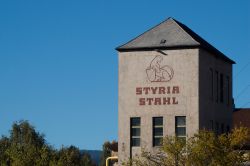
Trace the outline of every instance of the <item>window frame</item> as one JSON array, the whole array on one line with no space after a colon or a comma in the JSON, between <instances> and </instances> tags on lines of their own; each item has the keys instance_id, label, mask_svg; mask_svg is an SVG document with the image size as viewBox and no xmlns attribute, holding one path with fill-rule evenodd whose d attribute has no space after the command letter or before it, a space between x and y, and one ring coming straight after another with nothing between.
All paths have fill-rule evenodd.
<instances>
[{"instance_id":1,"label":"window frame","mask_svg":"<svg viewBox=\"0 0 250 166\"><path fill-rule=\"evenodd\" d=\"M162 142L160 144L156 144L156 139L157 139L161 138L161 142L163 139L164 131L164 120L162 116L157 116L159 117L153 117L152 120L152 141L153 147L158 147L162 146ZM162 131L161 135L156 135L155 132L156 129L162 129ZM155 123L156 121L154 120L159 119L157 118L161 119L161 124L159 125Z\"/></svg>"},{"instance_id":2,"label":"window frame","mask_svg":"<svg viewBox=\"0 0 250 166\"><path fill-rule=\"evenodd\" d=\"M219 73L216 69L215 73L215 77L216 87L215 85L216 92L216 96L215 94L216 99L215 99L218 104L219 100Z\"/></svg>"},{"instance_id":3,"label":"window frame","mask_svg":"<svg viewBox=\"0 0 250 166\"><path fill-rule=\"evenodd\" d=\"M226 86L227 90L227 104L229 107L230 103L230 77L228 76L226 76L226 84L227 88Z\"/></svg>"},{"instance_id":4,"label":"window frame","mask_svg":"<svg viewBox=\"0 0 250 166\"><path fill-rule=\"evenodd\" d=\"M223 103L224 101L224 77L223 73L220 73L220 96L219 94L220 98L220 103Z\"/></svg>"},{"instance_id":5,"label":"window frame","mask_svg":"<svg viewBox=\"0 0 250 166\"><path fill-rule=\"evenodd\" d=\"M141 145L141 118L139 117L131 117L130 120L130 146L133 147L140 147ZM133 134L132 130L134 129L139 129L140 133L139 131L139 135L133 135ZM136 119L138 120L139 118L139 124L133 124L133 120L134 120ZM139 144L134 144L134 140L139 140Z\"/></svg>"},{"instance_id":6,"label":"window frame","mask_svg":"<svg viewBox=\"0 0 250 166\"><path fill-rule=\"evenodd\" d=\"M177 138L185 138L185 140L187 136L186 127L186 123L187 125L186 120L186 116L175 116L175 134ZM185 124L183 125L179 125L177 124L178 120L177 119L179 118L185 118ZM181 135L177 134L177 130L180 128L184 128L185 130L185 135Z\"/></svg>"},{"instance_id":7,"label":"window frame","mask_svg":"<svg viewBox=\"0 0 250 166\"><path fill-rule=\"evenodd\" d=\"M209 69L210 73L210 79L211 77L210 84L210 89L211 87L210 92L210 98L212 102L214 99L214 72L212 68Z\"/></svg>"}]
</instances>

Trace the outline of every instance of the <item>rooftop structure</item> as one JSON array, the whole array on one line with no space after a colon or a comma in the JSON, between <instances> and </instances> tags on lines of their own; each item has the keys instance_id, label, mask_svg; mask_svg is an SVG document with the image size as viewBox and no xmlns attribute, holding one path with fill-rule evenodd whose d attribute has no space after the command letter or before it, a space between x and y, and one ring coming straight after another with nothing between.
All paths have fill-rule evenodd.
<instances>
[{"instance_id":1,"label":"rooftop structure","mask_svg":"<svg viewBox=\"0 0 250 166\"><path fill-rule=\"evenodd\" d=\"M142 148L152 152L157 151L161 143L161 139L166 135L173 135L185 139L203 129L212 130L219 134L229 131L232 127L233 100L232 99L232 66L235 62L226 56L195 33L185 25L172 18L169 18L161 23L126 43L116 48L119 58L119 108L118 113L119 119L118 146L118 150L119 163L140 153Z\"/></svg>"},{"instance_id":2,"label":"rooftop structure","mask_svg":"<svg viewBox=\"0 0 250 166\"><path fill-rule=\"evenodd\" d=\"M146 50L163 49L179 49L184 48L182 49L191 48L202 48L212 53L220 58L233 64L235 63L235 62L226 56L198 35L185 25L170 17L166 20L133 39L126 43L116 48L119 52L126 51Z\"/></svg>"}]
</instances>

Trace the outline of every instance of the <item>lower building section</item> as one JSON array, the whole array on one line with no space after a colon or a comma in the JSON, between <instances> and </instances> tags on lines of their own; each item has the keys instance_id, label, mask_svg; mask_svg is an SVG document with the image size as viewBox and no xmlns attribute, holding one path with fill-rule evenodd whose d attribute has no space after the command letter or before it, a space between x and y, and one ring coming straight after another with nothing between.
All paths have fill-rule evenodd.
<instances>
[{"instance_id":1,"label":"lower building section","mask_svg":"<svg viewBox=\"0 0 250 166\"><path fill-rule=\"evenodd\" d=\"M180 115L164 116L157 115L152 117L144 116L136 116L128 117L127 120L128 123L124 123L123 130L119 130L119 152L118 154L120 163L134 157L135 156L140 154L142 149L152 152L157 152L158 148L162 146L162 141L165 135L176 136L182 139L186 139L194 134L200 130L204 129L213 131L218 134L224 133L225 132L229 132L230 128L229 129L230 124L227 124L222 122L218 122L215 120L206 120L211 123L205 128L198 127L199 122L191 116Z\"/></svg>"},{"instance_id":2,"label":"lower building section","mask_svg":"<svg viewBox=\"0 0 250 166\"><path fill-rule=\"evenodd\" d=\"M163 116L154 116L150 117L140 116L128 117L128 122L122 128L124 129L119 131L119 152L118 154L119 158L119 162L126 161L130 158L133 158L133 156L140 155L142 149L152 152L157 151L158 148L162 146L162 141L165 135L175 135L180 138L186 139L187 135L187 127L186 116L180 115L182 116L172 116L171 121L169 117ZM191 125L193 129L195 127ZM129 129L126 132L125 129ZM198 129L196 126L196 130Z\"/></svg>"}]
</instances>

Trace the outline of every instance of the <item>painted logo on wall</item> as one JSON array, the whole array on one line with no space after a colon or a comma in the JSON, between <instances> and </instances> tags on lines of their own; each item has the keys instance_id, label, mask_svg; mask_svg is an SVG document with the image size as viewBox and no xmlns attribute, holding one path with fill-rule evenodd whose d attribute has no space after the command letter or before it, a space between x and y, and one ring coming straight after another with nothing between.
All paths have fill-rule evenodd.
<instances>
[{"instance_id":1,"label":"painted logo on wall","mask_svg":"<svg viewBox=\"0 0 250 166\"><path fill-rule=\"evenodd\" d=\"M157 56L151 61L149 66L146 70L147 77L149 81L154 82L166 82L170 81L173 77L174 76L174 72L172 68L170 66L166 65L162 65L161 63L163 60L163 56L159 55L155 55Z\"/></svg>"}]
</instances>

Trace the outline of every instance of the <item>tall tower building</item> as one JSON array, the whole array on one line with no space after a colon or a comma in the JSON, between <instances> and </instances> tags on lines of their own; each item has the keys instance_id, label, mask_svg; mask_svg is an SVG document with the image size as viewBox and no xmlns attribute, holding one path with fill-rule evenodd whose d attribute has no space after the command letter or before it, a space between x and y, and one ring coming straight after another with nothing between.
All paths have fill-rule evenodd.
<instances>
[{"instance_id":1,"label":"tall tower building","mask_svg":"<svg viewBox=\"0 0 250 166\"><path fill-rule=\"evenodd\" d=\"M201 129L213 130L217 133L221 133L229 131L232 125L232 114L233 110L232 95L232 66L235 62L226 56L195 33L185 25L172 18L169 18L158 25L147 31L123 45L117 48L119 59L119 135L118 133L119 150L118 154L120 162L140 153L142 148L144 148L149 151L156 151L161 144L161 139L166 135L174 135L184 139L196 133Z\"/></svg>"}]
</instances>

